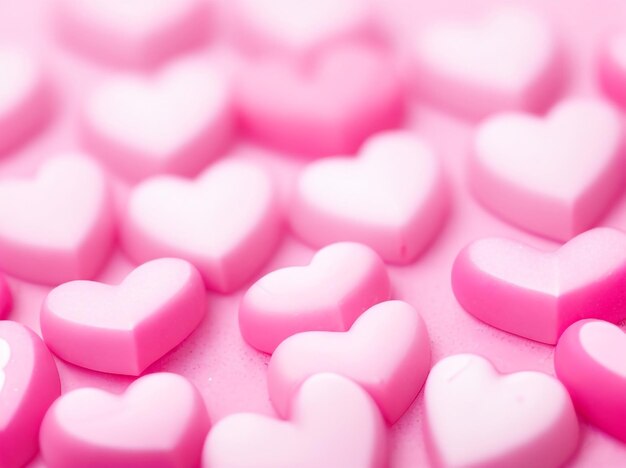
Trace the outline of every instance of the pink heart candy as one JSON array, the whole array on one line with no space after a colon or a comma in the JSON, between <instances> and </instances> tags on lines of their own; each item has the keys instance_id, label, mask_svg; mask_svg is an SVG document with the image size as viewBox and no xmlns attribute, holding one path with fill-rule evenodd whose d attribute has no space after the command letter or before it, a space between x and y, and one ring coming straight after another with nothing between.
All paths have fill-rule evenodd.
<instances>
[{"instance_id":1,"label":"pink heart candy","mask_svg":"<svg viewBox=\"0 0 626 468\"><path fill-rule=\"evenodd\" d=\"M41 422L48 408L61 392L59 376L53 358L39 337L26 327L16 322L3 320L0 323L0 448L0 467L9 468L24 466L38 452L38 438Z\"/></svg>"},{"instance_id":2,"label":"pink heart candy","mask_svg":"<svg viewBox=\"0 0 626 468\"><path fill-rule=\"evenodd\" d=\"M49 160L41 165L38 173L34 179L3 179L0 183L0 269L11 275L17 276L28 281L56 285L66 281L91 277L95 275L109 254L114 235L112 205L104 172L88 158L72 155L66 155Z\"/></svg>"},{"instance_id":3,"label":"pink heart candy","mask_svg":"<svg viewBox=\"0 0 626 468\"><path fill-rule=\"evenodd\" d=\"M488 360L476 355L460 354L445 358L435 365L431 371L425 386L425 426L427 446L434 465L444 467L561 467L577 449L579 435L579 426L574 408L567 392L558 380L543 373L527 371L504 375L499 374Z\"/></svg>"},{"instance_id":4,"label":"pink heart candy","mask_svg":"<svg viewBox=\"0 0 626 468\"><path fill-rule=\"evenodd\" d=\"M624 181L623 129L621 118L615 109L600 100L566 100L551 110L545 119L525 114L501 114L487 120L479 127L474 140L474 154L470 160L469 177L473 191L480 202L503 219L537 234L564 241L592 227L608 209L623 187Z\"/></svg>"},{"instance_id":5,"label":"pink heart candy","mask_svg":"<svg viewBox=\"0 0 626 468\"><path fill-rule=\"evenodd\" d=\"M96 467L173 467L196 466L200 463L202 446L210 425L205 405L199 392L189 381L180 375L169 373L155 373L142 377L131 384L123 395L114 395L95 388L81 388L65 394L52 405L42 423L40 438L41 450L46 466L67 468L91 466Z\"/></svg>"},{"instance_id":6,"label":"pink heart candy","mask_svg":"<svg viewBox=\"0 0 626 468\"><path fill-rule=\"evenodd\" d=\"M375 304L390 299L390 285L385 265L374 251L365 246L355 243L336 243L317 251L309 266L288 267L271 272L254 283L243 297L239 310L239 324L243 337L249 344L262 351L270 353L286 338L296 333L314 330L347 331L362 312Z\"/></svg>"},{"instance_id":7,"label":"pink heart candy","mask_svg":"<svg viewBox=\"0 0 626 468\"><path fill-rule=\"evenodd\" d=\"M376 468L387 466L387 438L385 425L375 404L366 392L349 380L337 375L324 373L314 375L305 381L290 403L291 408L289 421L283 421L252 413L241 413L228 416L216 424L210 432L205 444L203 456L203 467L220 468L343 468L347 467Z\"/></svg>"},{"instance_id":8,"label":"pink heart candy","mask_svg":"<svg viewBox=\"0 0 626 468\"><path fill-rule=\"evenodd\" d=\"M298 236L314 246L321 247L337 241L353 241L362 243L374 249L385 261L403 264L411 262L431 241L442 225L447 209L447 194L442 169L436 156L422 140L408 132L396 131L376 135L365 143L358 158L339 157L329 158L311 163L301 172L293 198L290 215L291 227Z\"/></svg>"},{"instance_id":9,"label":"pink heart candy","mask_svg":"<svg viewBox=\"0 0 626 468\"><path fill-rule=\"evenodd\" d=\"M0 319L5 318L11 309L13 303L11 291L8 284L6 280L2 274L0 274Z\"/></svg>"},{"instance_id":10,"label":"pink heart candy","mask_svg":"<svg viewBox=\"0 0 626 468\"><path fill-rule=\"evenodd\" d=\"M304 65L274 58L254 62L240 73L235 90L235 97L244 129L258 140L288 152L316 156L354 152L368 135L395 126L402 120L403 112L402 91L399 77L381 50L361 45L344 45L335 48Z\"/></svg>"},{"instance_id":11,"label":"pink heart candy","mask_svg":"<svg viewBox=\"0 0 626 468\"><path fill-rule=\"evenodd\" d=\"M558 377L568 390L577 409L588 421L622 441L626 443L626 427L623 423L626 419L626 359L626 337L621 329L614 325L603 321L590 319L577 322L567 329L560 338L554 356L555 369Z\"/></svg>"},{"instance_id":12,"label":"pink heart candy","mask_svg":"<svg viewBox=\"0 0 626 468\"><path fill-rule=\"evenodd\" d=\"M623 107L626 107L626 89L623 84L626 80L626 33L623 32L612 35L602 42L598 56L598 70L599 80L604 90L615 102Z\"/></svg>"},{"instance_id":13,"label":"pink heart candy","mask_svg":"<svg viewBox=\"0 0 626 468\"><path fill-rule=\"evenodd\" d=\"M597 228L579 235L554 252L539 251L527 245L503 238L488 238L476 241L461 251L455 261L452 272L452 287L457 300L470 313L481 320L500 329L541 342L555 344L565 329L573 323L583 318L600 318L616 322L626 317L626 234L611 228Z\"/></svg>"},{"instance_id":14,"label":"pink heart candy","mask_svg":"<svg viewBox=\"0 0 626 468\"><path fill-rule=\"evenodd\" d=\"M128 254L139 263L166 256L183 258L196 266L204 278L207 287L222 292L230 292L238 288L254 274L271 255L279 239L282 230L281 215L275 189L267 174L256 165L245 161L228 159L211 166L194 181L170 176L163 176L151 178L136 186L130 196L125 219L122 228L122 240Z\"/></svg>"},{"instance_id":15,"label":"pink heart candy","mask_svg":"<svg viewBox=\"0 0 626 468\"><path fill-rule=\"evenodd\" d=\"M314 331L299 333L288 338L277 347L268 365L268 385L270 398L278 414L284 417L288 415L290 399L304 380L315 373L332 372L346 376L361 385L374 399L388 422L393 423L398 420L411 404L419 392L429 371L431 354L427 329L419 313L410 305L401 301L386 301L373 306L361 315L347 332L336 332Z\"/></svg>"},{"instance_id":16,"label":"pink heart candy","mask_svg":"<svg viewBox=\"0 0 626 468\"><path fill-rule=\"evenodd\" d=\"M444 21L424 27L414 40L411 51L415 85L419 94L425 99L459 114L473 118L481 118L492 112L510 109L537 111L546 107L554 96L562 81L563 67L560 51L550 25L532 11L516 7L506 7L494 10L480 19Z\"/></svg>"},{"instance_id":17,"label":"pink heart candy","mask_svg":"<svg viewBox=\"0 0 626 468\"><path fill-rule=\"evenodd\" d=\"M139 375L151 364L180 343L197 327L206 314L206 301L204 284L199 273L190 263L180 259L166 258L151 261L138 267L126 277L121 284L114 286L88 281L75 281L58 286L49 293L42 306L41 315L41 329L45 342L56 355L79 366L104 372L133 375Z\"/></svg>"},{"instance_id":18,"label":"pink heart candy","mask_svg":"<svg viewBox=\"0 0 626 468\"><path fill-rule=\"evenodd\" d=\"M49 119L52 109L52 99L50 94L49 85L40 66L23 51L13 48L3 46L0 50L0 121L0 152L7 152L26 140L42 127Z\"/></svg>"},{"instance_id":19,"label":"pink heart candy","mask_svg":"<svg viewBox=\"0 0 626 468\"><path fill-rule=\"evenodd\" d=\"M230 92L223 78L207 64L198 59L185 59L168 66L156 75L122 75L105 83L87 100L82 113L81 136L86 148L103 159L115 171L128 177L136 179L159 173L172 173L184 175L193 175L203 168L224 149L230 137L232 127Z\"/></svg>"},{"instance_id":20,"label":"pink heart candy","mask_svg":"<svg viewBox=\"0 0 626 468\"><path fill-rule=\"evenodd\" d=\"M153 68L174 56L203 44L207 36L209 15L207 2L200 0L161 0L157 2L150 0L60 0L57 5L56 24L60 38L73 49L79 51L84 55L110 64L143 68Z\"/></svg>"}]
</instances>

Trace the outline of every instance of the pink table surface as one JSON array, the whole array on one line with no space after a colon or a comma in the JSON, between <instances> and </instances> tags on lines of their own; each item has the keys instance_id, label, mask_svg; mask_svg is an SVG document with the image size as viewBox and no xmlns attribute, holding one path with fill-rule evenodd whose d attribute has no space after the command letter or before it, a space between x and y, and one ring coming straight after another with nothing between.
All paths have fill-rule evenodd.
<instances>
[{"instance_id":1,"label":"pink table surface","mask_svg":"<svg viewBox=\"0 0 626 468\"><path fill-rule=\"evenodd\" d=\"M453 208L444 228L428 251L409 267L389 267L395 296L416 306L425 319L431 336L434 362L451 354L469 352L487 356L500 371L536 370L553 374L553 347L529 341L500 331L481 323L463 311L454 298L450 285L451 265L458 251L469 242L480 237L497 235L506 236L544 248L554 248L557 244L523 232L500 221L480 207L468 192L464 163L474 126L413 102L406 126L424 136L436 149L443 161L453 194ZM146 372L169 371L185 375L200 389L213 422L231 413L245 411L274 414L268 399L265 373L269 357L250 348L240 337L237 322L237 310L242 291L228 296L210 293L206 319L187 340L149 368ZM38 137L22 149L0 160L0 179L9 175L32 173L40 161L58 153L79 148L75 130L78 106L82 99L110 70L75 56L57 44L49 27L48 2L41 0L0 0L0 43L17 43L41 55L56 86L58 108L54 122ZM577 0L519 2L532 5L552 20L566 47L569 59L569 82L564 94L570 96L599 95L594 75L593 52L600 37L614 28L626 27L626 2ZM382 19L404 45L412 32L434 18L477 12L499 1L441 1L381 0ZM422 435L423 403L421 394L400 421L389 429L392 467L429 466ZM580 449L570 467L626 466L626 446L584 424ZM286 197L291 183L304 162L255 147L240 139L226 157L251 158L269 167ZM120 393L133 379L89 371L57 360L64 392L80 387L93 386ZM49 288L30 284L9 278L16 304L9 317L39 331L39 307ZM314 251L287 233L283 242L262 273L284 266L307 263ZM133 266L118 249L97 279L112 282L122 279ZM626 199L623 195L601 224L626 229ZM118 179L117 201L123 205L128 187ZM202 52L213 56L214 44ZM43 466L43 461L36 459L32 466Z\"/></svg>"}]
</instances>

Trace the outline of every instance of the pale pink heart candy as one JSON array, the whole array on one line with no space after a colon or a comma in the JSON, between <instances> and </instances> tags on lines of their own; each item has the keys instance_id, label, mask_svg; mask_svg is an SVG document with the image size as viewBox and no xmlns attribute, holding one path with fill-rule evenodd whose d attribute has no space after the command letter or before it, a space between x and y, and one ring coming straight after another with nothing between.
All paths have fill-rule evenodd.
<instances>
[{"instance_id":1,"label":"pale pink heart candy","mask_svg":"<svg viewBox=\"0 0 626 468\"><path fill-rule=\"evenodd\" d=\"M8 284L6 280L2 274L0 274L0 319L5 318L8 314L12 307L13 301L11 291Z\"/></svg>"},{"instance_id":2,"label":"pale pink heart candy","mask_svg":"<svg viewBox=\"0 0 626 468\"><path fill-rule=\"evenodd\" d=\"M61 393L61 387L58 372L52 356L39 337L26 327L16 322L2 320L0 324L0 448L0 465L4 468L15 468L23 466L38 452L38 438L41 422L48 408Z\"/></svg>"},{"instance_id":3,"label":"pale pink heart candy","mask_svg":"<svg viewBox=\"0 0 626 468\"><path fill-rule=\"evenodd\" d=\"M375 132L397 126L403 118L403 92L399 76L381 49L362 45L351 44L333 48L304 65L278 58L261 59L242 69L236 81L235 96L243 127L254 138L284 151L311 156L320 156L354 152L366 137Z\"/></svg>"},{"instance_id":4,"label":"pale pink heart candy","mask_svg":"<svg viewBox=\"0 0 626 468\"><path fill-rule=\"evenodd\" d=\"M290 213L291 226L294 232L305 241L317 247L340 241L360 242L372 248L387 262L405 264L414 260L432 240L440 228L447 211L448 197L442 169L436 156L424 141L408 132L395 131L376 135L365 143L357 158L339 157L329 158L311 163L301 172L293 198Z\"/></svg>"},{"instance_id":5,"label":"pale pink heart candy","mask_svg":"<svg viewBox=\"0 0 626 468\"><path fill-rule=\"evenodd\" d=\"M66 155L44 161L34 179L2 179L0 183L0 270L28 281L56 285L70 280L89 278L96 274L107 257L113 241L114 229L112 206L106 176L99 166L88 158L78 155Z\"/></svg>"},{"instance_id":6,"label":"pale pink heart candy","mask_svg":"<svg viewBox=\"0 0 626 468\"><path fill-rule=\"evenodd\" d=\"M207 37L209 19L208 2L201 0L109 0L57 0L56 11L56 25L60 38L73 49L88 57L110 64L144 69L156 67L176 55L202 45Z\"/></svg>"},{"instance_id":7,"label":"pale pink heart candy","mask_svg":"<svg viewBox=\"0 0 626 468\"><path fill-rule=\"evenodd\" d=\"M48 83L41 68L34 59L21 50L4 46L0 50L0 153L10 151L40 130L49 119L52 109L52 99Z\"/></svg>"},{"instance_id":8,"label":"pale pink heart candy","mask_svg":"<svg viewBox=\"0 0 626 468\"><path fill-rule=\"evenodd\" d=\"M626 234L610 228L597 228L579 235L554 252L541 251L524 244L504 238L488 238L475 241L459 253L452 270L452 287L458 301L470 313L481 320L500 329L541 342L555 344L565 329L578 320L585 318L599 318L615 322L626 319Z\"/></svg>"},{"instance_id":9,"label":"pale pink heart candy","mask_svg":"<svg viewBox=\"0 0 626 468\"><path fill-rule=\"evenodd\" d=\"M623 151L623 126L618 112L603 101L589 99L565 100L551 110L545 119L523 114L510 113L497 115L481 124L475 136L473 151L469 166L470 185L480 202L503 219L537 234L564 241L592 227L608 209L623 187L626 170Z\"/></svg>"},{"instance_id":10,"label":"pale pink heart candy","mask_svg":"<svg viewBox=\"0 0 626 468\"><path fill-rule=\"evenodd\" d=\"M309 265L283 268L269 273L253 284L243 297L239 309L239 324L242 335L249 344L262 351L272 353L283 340L296 333L315 330L346 331L363 312L373 305L390 298L390 284L385 265L374 251L359 243L334 243L318 251Z\"/></svg>"},{"instance_id":11,"label":"pale pink heart candy","mask_svg":"<svg viewBox=\"0 0 626 468\"><path fill-rule=\"evenodd\" d=\"M562 81L563 65L557 42L549 24L534 13L526 9L506 7L494 10L480 19L445 21L427 26L415 38L410 50L415 84L419 96L453 112L472 118L480 118L492 112L510 109L536 111L544 109L553 98Z\"/></svg>"},{"instance_id":12,"label":"pale pink heart candy","mask_svg":"<svg viewBox=\"0 0 626 468\"><path fill-rule=\"evenodd\" d=\"M623 85L626 81L626 33L622 32L610 36L602 42L598 55L598 78L605 92L618 104L623 107L626 107L626 86Z\"/></svg>"},{"instance_id":13,"label":"pale pink heart candy","mask_svg":"<svg viewBox=\"0 0 626 468\"><path fill-rule=\"evenodd\" d=\"M375 23L372 2L368 0L318 0L314 2L303 0L236 0L230 3L231 31L238 42L245 48L253 52L269 52L300 57L307 56L348 40L374 40L379 35Z\"/></svg>"},{"instance_id":14,"label":"pale pink heart candy","mask_svg":"<svg viewBox=\"0 0 626 468\"><path fill-rule=\"evenodd\" d=\"M204 447L203 468L344 468L348 467L377 468L387 466L387 438L385 424L374 402L358 385L338 375L323 373L314 375L305 381L290 402L290 420L284 421L252 413L241 413L228 416L216 424L209 434Z\"/></svg>"},{"instance_id":15,"label":"pale pink heart candy","mask_svg":"<svg viewBox=\"0 0 626 468\"><path fill-rule=\"evenodd\" d=\"M188 58L176 62L154 75L121 75L102 84L85 103L81 121L81 136L85 146L117 172L131 178L140 178L159 173L172 173L184 175L193 175L203 168L223 150L230 139L232 124L230 91L223 77L209 65L196 58Z\"/></svg>"},{"instance_id":16,"label":"pale pink heart candy","mask_svg":"<svg viewBox=\"0 0 626 468\"><path fill-rule=\"evenodd\" d=\"M164 256L184 258L196 266L204 278L207 287L222 292L229 292L238 288L262 266L272 253L282 232L281 212L275 189L268 175L255 164L239 160L224 160L210 167L194 181L172 176L162 176L151 178L136 186L130 196L122 229L122 241L127 252L137 263Z\"/></svg>"},{"instance_id":17,"label":"pale pink heart candy","mask_svg":"<svg viewBox=\"0 0 626 468\"><path fill-rule=\"evenodd\" d=\"M386 301L373 306L361 315L347 332L310 331L297 334L288 338L277 347L268 365L268 385L270 398L278 414L284 417L289 414L289 402L303 381L315 373L328 372L344 375L361 385L375 400L388 423L396 422L408 408L419 392L429 371L431 355L427 329L419 313L410 305L401 301Z\"/></svg>"},{"instance_id":18,"label":"pale pink heart candy","mask_svg":"<svg viewBox=\"0 0 626 468\"><path fill-rule=\"evenodd\" d=\"M529 467L554 468L562 466L576 450L579 438L579 427L575 411L567 391L558 380L540 372L525 371L504 375L499 374L486 358L470 354L460 354L445 358L436 364L431 371L425 386L425 430L427 446L434 465L442 467Z\"/></svg>"},{"instance_id":19,"label":"pale pink heart candy","mask_svg":"<svg viewBox=\"0 0 626 468\"><path fill-rule=\"evenodd\" d=\"M77 281L66 283L52 290L45 299L41 311L41 331L45 342L56 355L79 366L104 372L133 375L139 375L151 364L180 343L197 327L206 314L206 301L204 284L200 275L193 265L181 259L167 258L150 261L136 268L119 285L113 286L91 281Z\"/></svg>"},{"instance_id":20,"label":"pale pink heart candy","mask_svg":"<svg viewBox=\"0 0 626 468\"><path fill-rule=\"evenodd\" d=\"M198 466L201 458L202 445L210 426L208 414L202 397L194 385L180 375L169 373L155 373L142 377L131 384L123 395L115 395L96 388L81 388L65 394L54 403L46 415L42 424L40 438L41 452L46 465L52 468L93 467L185 467Z\"/></svg>"},{"instance_id":21,"label":"pale pink heart candy","mask_svg":"<svg viewBox=\"0 0 626 468\"><path fill-rule=\"evenodd\" d=\"M567 329L560 338L555 351L554 361L556 374L568 390L576 408L585 419L623 442L626 442L626 377L626 337L621 329L614 325L603 321L590 319L577 322Z\"/></svg>"}]
</instances>

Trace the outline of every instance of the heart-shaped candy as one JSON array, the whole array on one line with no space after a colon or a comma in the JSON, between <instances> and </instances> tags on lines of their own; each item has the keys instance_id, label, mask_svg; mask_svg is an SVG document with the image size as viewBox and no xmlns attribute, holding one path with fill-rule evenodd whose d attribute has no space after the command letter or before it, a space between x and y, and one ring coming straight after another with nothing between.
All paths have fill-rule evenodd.
<instances>
[{"instance_id":1,"label":"heart-shaped candy","mask_svg":"<svg viewBox=\"0 0 626 468\"><path fill-rule=\"evenodd\" d=\"M311 375L321 372L331 372L346 376L361 385L375 400L388 422L392 423L398 420L411 404L419 392L429 371L431 354L427 329L419 313L410 305L401 301L387 301L375 305L362 314L348 332L336 332L314 331L299 333L288 338L277 347L268 365L268 385L270 398L279 415L286 416L289 410L289 402L299 386Z\"/></svg>"},{"instance_id":2,"label":"heart-shaped candy","mask_svg":"<svg viewBox=\"0 0 626 468\"><path fill-rule=\"evenodd\" d=\"M611 228L596 228L578 236L554 252L539 251L527 245L503 238L488 238L476 241L461 251L455 261L452 272L452 287L457 300L467 311L481 320L500 329L541 342L555 344L565 329L578 320L585 318L600 318L614 322L626 319L626 234Z\"/></svg>"},{"instance_id":3,"label":"heart-shaped candy","mask_svg":"<svg viewBox=\"0 0 626 468\"><path fill-rule=\"evenodd\" d=\"M184 175L193 175L203 168L224 149L229 139L232 125L230 92L223 78L207 64L196 58L189 58L174 63L155 75L123 75L106 82L87 100L82 115L81 128L84 145L118 173L135 179L159 173L172 173Z\"/></svg>"},{"instance_id":4,"label":"heart-shaped candy","mask_svg":"<svg viewBox=\"0 0 626 468\"><path fill-rule=\"evenodd\" d=\"M626 33L622 32L617 34L612 35L602 42L598 55L598 73L600 82L605 92L617 103L623 107L626 107L626 87L623 85L626 80Z\"/></svg>"},{"instance_id":5,"label":"heart-shaped candy","mask_svg":"<svg viewBox=\"0 0 626 468\"><path fill-rule=\"evenodd\" d=\"M169 373L157 373L144 376L131 384L123 395L114 395L95 388L81 388L65 394L51 406L42 423L40 439L41 452L46 465L52 468L105 467L156 467L171 468L196 466L200 463L202 446L210 425L204 401L195 386L180 375Z\"/></svg>"},{"instance_id":6,"label":"heart-shaped candy","mask_svg":"<svg viewBox=\"0 0 626 468\"><path fill-rule=\"evenodd\" d=\"M28 328L16 322L1 320L0 325L0 464L3 468L17 468L25 465L38 452L38 438L41 422L50 405L62 393L58 372L52 356L39 337Z\"/></svg>"},{"instance_id":7,"label":"heart-shaped candy","mask_svg":"<svg viewBox=\"0 0 626 468\"><path fill-rule=\"evenodd\" d=\"M79 366L104 372L133 375L139 375L151 364L180 343L193 331L206 314L206 301L204 284L200 275L193 265L181 259L166 258L150 261L138 267L128 275L120 285L114 286L88 281L75 281L63 284L50 292L42 305L41 316L41 329L45 342L56 355Z\"/></svg>"},{"instance_id":8,"label":"heart-shaped candy","mask_svg":"<svg viewBox=\"0 0 626 468\"><path fill-rule=\"evenodd\" d=\"M623 151L624 139L621 117L615 109L603 101L588 99L565 100L551 110L545 119L525 114L508 113L495 116L483 122L477 131L474 142L474 153L470 159L469 178L474 194L486 207L504 219L537 234L564 241L592 227L608 209L623 187L626 170Z\"/></svg>"},{"instance_id":9,"label":"heart-shaped candy","mask_svg":"<svg viewBox=\"0 0 626 468\"><path fill-rule=\"evenodd\" d=\"M384 133L374 136L365 143L358 158L339 157L329 158L311 163L301 173L292 202L290 218L292 228L298 236L314 246L321 247L337 241L353 241L362 243L374 249L385 261L403 264L411 262L431 241L440 228L447 210L447 194L442 169L436 156L422 140L408 132L398 131Z\"/></svg>"},{"instance_id":10,"label":"heart-shaped candy","mask_svg":"<svg viewBox=\"0 0 626 468\"><path fill-rule=\"evenodd\" d=\"M107 257L113 241L114 231L112 205L104 172L88 158L75 155L69 155L51 159L42 164L35 179L2 179L0 183L0 269L11 275L17 276L28 281L55 285L72 280L92 277L96 274Z\"/></svg>"},{"instance_id":11,"label":"heart-shaped candy","mask_svg":"<svg viewBox=\"0 0 626 468\"><path fill-rule=\"evenodd\" d=\"M262 351L270 353L286 338L296 333L315 330L347 331L360 314L373 305L389 299L390 285L385 265L374 251L361 244L344 242L330 245L317 252L308 266L288 267L271 272L254 283L243 297L239 310L239 324L243 337L249 344Z\"/></svg>"},{"instance_id":12,"label":"heart-shaped candy","mask_svg":"<svg viewBox=\"0 0 626 468\"><path fill-rule=\"evenodd\" d=\"M560 338L555 351L554 361L556 374L568 390L577 409L588 421L622 441L626 443L626 427L624 423L626 419L626 336L620 328L608 322L588 319L577 322L567 329Z\"/></svg>"},{"instance_id":13,"label":"heart-shaped candy","mask_svg":"<svg viewBox=\"0 0 626 468\"><path fill-rule=\"evenodd\" d=\"M218 422L210 432L205 444L203 456L203 467L208 468L343 468L347 467L376 468L387 466L387 440L385 424L374 402L358 385L338 375L321 373L314 375L305 381L290 403L291 408L289 421L283 421L252 413L243 413L231 415Z\"/></svg>"},{"instance_id":14,"label":"heart-shaped candy","mask_svg":"<svg viewBox=\"0 0 626 468\"><path fill-rule=\"evenodd\" d=\"M541 110L547 106L560 86L564 70L558 45L550 26L540 17L527 9L507 7L494 10L480 20L458 20L432 24L422 29L411 47L412 64L416 89L421 97L456 113L473 118L479 118L496 111L511 109L534 111Z\"/></svg>"},{"instance_id":15,"label":"heart-shaped candy","mask_svg":"<svg viewBox=\"0 0 626 468\"><path fill-rule=\"evenodd\" d=\"M209 288L222 292L229 292L239 287L257 271L273 252L282 231L281 215L274 186L266 173L254 164L239 160L224 160L210 167L194 181L172 176L161 176L148 179L135 187L129 199L125 220L122 226L122 240L128 254L138 262L163 257L178 257L188 260L199 270Z\"/></svg>"},{"instance_id":16,"label":"heart-shaped candy","mask_svg":"<svg viewBox=\"0 0 626 468\"><path fill-rule=\"evenodd\" d=\"M11 291L8 284L6 280L2 274L0 274L0 319L4 319L11 309L13 303Z\"/></svg>"},{"instance_id":17,"label":"heart-shaped candy","mask_svg":"<svg viewBox=\"0 0 626 468\"><path fill-rule=\"evenodd\" d=\"M425 428L427 445L435 466L448 467L533 467L556 468L562 466L576 450L579 437L579 427L575 411L567 391L559 381L543 373L526 371L501 376L487 360L477 355L461 354L448 357L437 363L431 371L425 386Z\"/></svg>"}]
</instances>

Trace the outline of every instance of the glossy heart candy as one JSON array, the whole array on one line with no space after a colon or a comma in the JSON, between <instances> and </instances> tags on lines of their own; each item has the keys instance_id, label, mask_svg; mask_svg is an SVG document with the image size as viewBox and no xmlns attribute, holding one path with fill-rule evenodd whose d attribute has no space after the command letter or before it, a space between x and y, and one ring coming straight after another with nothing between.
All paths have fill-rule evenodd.
<instances>
[{"instance_id":1,"label":"glossy heart candy","mask_svg":"<svg viewBox=\"0 0 626 468\"><path fill-rule=\"evenodd\" d=\"M112 204L105 175L99 167L88 158L75 155L68 155L50 159L40 166L39 171L34 179L2 179L0 183L0 270L28 281L56 285L66 281L93 277L98 271L110 252L114 234Z\"/></svg>"},{"instance_id":2,"label":"glossy heart candy","mask_svg":"<svg viewBox=\"0 0 626 468\"><path fill-rule=\"evenodd\" d=\"M358 385L340 376L332 374L316 374L305 381L292 399L289 420L283 421L252 413L243 413L231 415L218 422L211 431L205 443L203 458L203 467L220 468L342 468L349 467L378 468L387 465L387 452L386 427L374 402Z\"/></svg>"},{"instance_id":3,"label":"glossy heart candy","mask_svg":"<svg viewBox=\"0 0 626 468\"><path fill-rule=\"evenodd\" d=\"M489 238L476 241L461 251L454 263L452 274L452 287L457 300L468 312L487 323L498 328L524 337L551 344L555 344L561 334L569 325L583 318L600 318L615 322L626 319L626 235L612 228L597 228L581 234L554 252L539 251L529 246L505 238Z\"/></svg>"},{"instance_id":4,"label":"glossy heart candy","mask_svg":"<svg viewBox=\"0 0 626 468\"><path fill-rule=\"evenodd\" d=\"M238 160L226 160L210 167L194 181L172 176L162 176L149 179L136 186L130 196L122 232L123 243L130 256L138 262L166 256L182 258L192 263L200 272L209 288L222 292L230 292L239 287L257 271L273 252L282 230L281 215L275 190L270 179L263 170L251 163Z\"/></svg>"},{"instance_id":5,"label":"glossy heart candy","mask_svg":"<svg viewBox=\"0 0 626 468\"><path fill-rule=\"evenodd\" d=\"M41 422L48 408L61 392L59 376L53 358L39 337L26 327L16 322L1 320L0 326L0 467L9 468L25 466L30 459L35 456L38 450L38 438Z\"/></svg>"},{"instance_id":6,"label":"glossy heart candy","mask_svg":"<svg viewBox=\"0 0 626 468\"><path fill-rule=\"evenodd\" d=\"M615 102L623 107L626 107L626 89L623 84L626 79L626 33L622 32L607 37L601 44L598 54L598 75L600 83L605 91Z\"/></svg>"},{"instance_id":7,"label":"glossy heart candy","mask_svg":"<svg viewBox=\"0 0 626 468\"><path fill-rule=\"evenodd\" d=\"M5 318L8 314L12 306L13 301L11 291L8 284L6 280L2 274L0 274L0 319Z\"/></svg>"},{"instance_id":8,"label":"glossy heart candy","mask_svg":"<svg viewBox=\"0 0 626 468\"><path fill-rule=\"evenodd\" d=\"M388 422L393 423L407 410L421 389L430 367L430 343L426 327L421 317L413 307L403 301L386 301L373 306L359 317L348 332L332 332L314 331L299 333L288 338L277 347L268 365L268 385L270 398L279 415L284 416L288 414L289 402L299 385L311 375L321 372L332 372L346 376L361 385L375 400Z\"/></svg>"},{"instance_id":9,"label":"glossy heart candy","mask_svg":"<svg viewBox=\"0 0 626 468\"><path fill-rule=\"evenodd\" d=\"M126 277L121 284L114 286L88 281L76 281L64 284L52 290L44 301L41 312L41 329L45 342L56 355L79 366L104 372L134 375L139 375L152 363L183 341L196 327L206 314L205 288L199 273L190 263L180 259L167 258L150 261L138 267Z\"/></svg>"},{"instance_id":10,"label":"glossy heart candy","mask_svg":"<svg viewBox=\"0 0 626 468\"><path fill-rule=\"evenodd\" d=\"M481 203L503 219L537 234L564 241L592 227L608 210L614 200L622 191L626 169L622 152L624 142L622 121L616 110L603 101L588 99L577 99L560 102L544 119L529 115L508 113L495 116L482 123L477 131L474 142L474 153L469 165L470 186Z\"/></svg>"},{"instance_id":11,"label":"glossy heart candy","mask_svg":"<svg viewBox=\"0 0 626 468\"><path fill-rule=\"evenodd\" d=\"M425 386L425 422L426 440L434 466L446 467L561 467L571 456L578 446L579 428L575 411L567 392L558 380L543 373L527 371L503 375L499 374L487 360L479 356L468 354L461 354L445 358L435 365L431 371Z\"/></svg>"},{"instance_id":12,"label":"glossy heart candy","mask_svg":"<svg viewBox=\"0 0 626 468\"><path fill-rule=\"evenodd\" d=\"M41 450L46 466L69 468L90 466L97 467L170 467L197 466L200 461L203 442L209 429L209 420L203 400L197 389L182 376L170 373L157 373L144 376L131 384L123 395L114 395L95 388L81 388L65 394L54 403L46 415L42 424L40 438Z\"/></svg>"},{"instance_id":13,"label":"glossy heart candy","mask_svg":"<svg viewBox=\"0 0 626 468\"><path fill-rule=\"evenodd\" d=\"M361 150L358 158L339 157L329 158L311 163L300 174L292 203L290 214L291 227L298 236L316 247L321 247L334 242L345 241L360 242L372 248L387 262L403 264L411 262L431 241L440 228L447 211L447 192L441 167L435 155L423 141L408 132L398 131L379 134L368 140Z\"/></svg>"}]
</instances>

